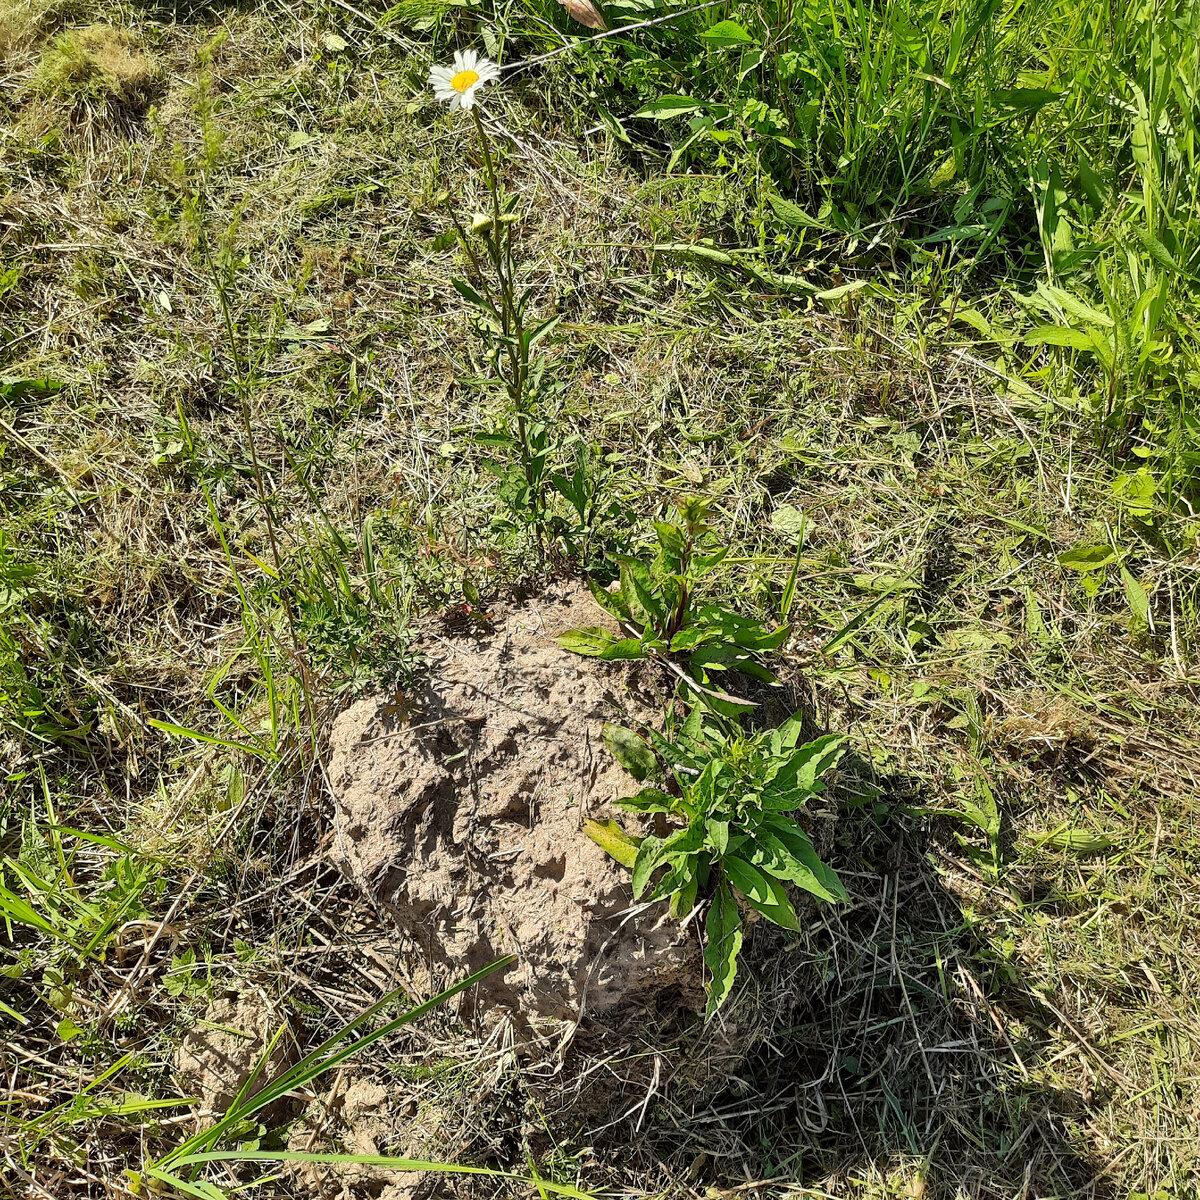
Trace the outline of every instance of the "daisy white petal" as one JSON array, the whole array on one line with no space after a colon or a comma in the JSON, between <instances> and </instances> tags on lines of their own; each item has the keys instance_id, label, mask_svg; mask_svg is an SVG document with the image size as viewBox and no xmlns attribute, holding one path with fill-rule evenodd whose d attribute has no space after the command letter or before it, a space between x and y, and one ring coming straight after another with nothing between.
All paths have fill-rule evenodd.
<instances>
[{"instance_id":1,"label":"daisy white petal","mask_svg":"<svg viewBox=\"0 0 1200 1200\"><path fill-rule=\"evenodd\" d=\"M468 110L472 109L476 102L476 93L480 87L499 78L501 73L497 64L473 50L455 51L451 66L435 66L430 69L428 79L438 101Z\"/></svg>"}]
</instances>

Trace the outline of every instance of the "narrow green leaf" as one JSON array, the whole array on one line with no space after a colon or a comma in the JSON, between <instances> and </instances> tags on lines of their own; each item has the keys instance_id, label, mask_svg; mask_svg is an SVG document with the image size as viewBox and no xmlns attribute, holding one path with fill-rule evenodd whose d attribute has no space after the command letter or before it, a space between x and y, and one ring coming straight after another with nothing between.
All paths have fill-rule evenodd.
<instances>
[{"instance_id":1,"label":"narrow green leaf","mask_svg":"<svg viewBox=\"0 0 1200 1200\"><path fill-rule=\"evenodd\" d=\"M729 821L710 819L705 824L706 837L709 844L718 856L724 856L728 848L729 840Z\"/></svg>"},{"instance_id":2,"label":"narrow green leaf","mask_svg":"<svg viewBox=\"0 0 1200 1200\"><path fill-rule=\"evenodd\" d=\"M640 899L647 887L654 870L661 864L663 846L663 839L648 835L641 841L632 869L632 886L635 899Z\"/></svg>"},{"instance_id":3,"label":"narrow green leaf","mask_svg":"<svg viewBox=\"0 0 1200 1200\"><path fill-rule=\"evenodd\" d=\"M634 795L616 800L618 806L627 811L645 813L674 813L678 806L675 798L657 788L645 788Z\"/></svg>"},{"instance_id":4,"label":"narrow green leaf","mask_svg":"<svg viewBox=\"0 0 1200 1200\"><path fill-rule=\"evenodd\" d=\"M620 620L632 621L632 614L619 591L610 592L590 577L588 583L589 591L598 605L606 612Z\"/></svg>"},{"instance_id":5,"label":"narrow green leaf","mask_svg":"<svg viewBox=\"0 0 1200 1200\"><path fill-rule=\"evenodd\" d=\"M811 878L798 874L792 876L789 881L828 901L849 903L849 895L834 871L820 859L810 839L792 819L782 814L773 814L764 819L764 825L782 844L785 850L808 870Z\"/></svg>"},{"instance_id":6,"label":"narrow green leaf","mask_svg":"<svg viewBox=\"0 0 1200 1200\"><path fill-rule=\"evenodd\" d=\"M219 1162L268 1162L361 1165L401 1171L477 1175L517 1182L539 1191L547 1191L576 1200L593 1200L592 1195L565 1184L557 1183L540 1176L537 1180L512 1172L483 1166L454 1164L436 1161L377 1155L265 1150L229 1150L190 1154L175 1160L178 1167ZM205 1197L222 1195L214 1189L208 1192L200 1191L193 1193ZM159 1171L152 1169L148 1172L160 1178L170 1178ZM192 1184L193 1189L211 1186ZM173 1186L178 1186L178 1180L172 1179Z\"/></svg>"},{"instance_id":7,"label":"narrow green leaf","mask_svg":"<svg viewBox=\"0 0 1200 1200\"><path fill-rule=\"evenodd\" d=\"M728 998L736 975L738 955L743 941L741 918L736 901L728 884L722 879L718 884L706 918L704 959L711 976L708 987L708 1001L705 1019L711 1018Z\"/></svg>"},{"instance_id":8,"label":"narrow green leaf","mask_svg":"<svg viewBox=\"0 0 1200 1200\"><path fill-rule=\"evenodd\" d=\"M766 919L783 928L793 931L799 931L800 924L794 908L783 885L777 880L769 876L763 876L764 880L770 893L769 900L759 900L747 895L747 902Z\"/></svg>"},{"instance_id":9,"label":"narrow green leaf","mask_svg":"<svg viewBox=\"0 0 1200 1200\"><path fill-rule=\"evenodd\" d=\"M1043 345L1050 345L1084 351L1093 352L1095 348L1090 336L1084 331L1057 325L1040 325L1030 330L1025 337L1025 343L1032 346Z\"/></svg>"},{"instance_id":10,"label":"narrow green leaf","mask_svg":"<svg viewBox=\"0 0 1200 1200\"><path fill-rule=\"evenodd\" d=\"M154 718L150 718L147 723L152 727L176 736L242 751L263 758L274 757L269 750L261 746L223 738Z\"/></svg>"},{"instance_id":11,"label":"narrow green leaf","mask_svg":"<svg viewBox=\"0 0 1200 1200\"><path fill-rule=\"evenodd\" d=\"M766 876L756 867L735 855L728 855L722 861L722 866L731 881L746 898L752 902L768 904L773 897Z\"/></svg>"},{"instance_id":12,"label":"narrow green leaf","mask_svg":"<svg viewBox=\"0 0 1200 1200\"><path fill-rule=\"evenodd\" d=\"M645 657L648 650L658 644L652 641L644 643L637 639L623 639L614 641L598 655L603 661L635 660Z\"/></svg>"},{"instance_id":13,"label":"narrow green leaf","mask_svg":"<svg viewBox=\"0 0 1200 1200\"><path fill-rule=\"evenodd\" d=\"M404 993L404 988L397 988L370 1007L294 1065L276 1077L243 1102L234 1104L214 1125L186 1140L147 1170L159 1170L176 1163L199 1150L207 1151L233 1127L288 1093L313 1081L353 1055L419 1018L496 971L505 969L516 961L515 955L508 955L496 960L436 995L359 1037L353 1036Z\"/></svg>"},{"instance_id":14,"label":"narrow green leaf","mask_svg":"<svg viewBox=\"0 0 1200 1200\"><path fill-rule=\"evenodd\" d=\"M803 208L792 201L770 192L767 196L768 203L777 217L787 225L794 228L803 227L823 230L827 228L823 223L811 217Z\"/></svg>"},{"instance_id":15,"label":"narrow green leaf","mask_svg":"<svg viewBox=\"0 0 1200 1200\"><path fill-rule=\"evenodd\" d=\"M1095 834L1087 830L1065 828L1057 830L1038 839L1038 845L1047 845L1070 853L1086 855L1103 853L1113 848L1116 844L1112 838L1104 834Z\"/></svg>"},{"instance_id":16,"label":"narrow green leaf","mask_svg":"<svg viewBox=\"0 0 1200 1200\"><path fill-rule=\"evenodd\" d=\"M1099 570L1116 561L1116 555L1110 545L1104 544L1093 545L1081 544L1059 555L1057 560L1061 566L1082 573Z\"/></svg>"},{"instance_id":17,"label":"narrow green leaf","mask_svg":"<svg viewBox=\"0 0 1200 1200\"><path fill-rule=\"evenodd\" d=\"M590 657L598 657L617 643L617 639L608 631L597 627L589 627L566 631L555 639L559 646L571 652Z\"/></svg>"},{"instance_id":18,"label":"narrow green leaf","mask_svg":"<svg viewBox=\"0 0 1200 1200\"><path fill-rule=\"evenodd\" d=\"M838 762L847 748L847 740L844 734L827 734L801 746L792 753L785 764L768 779L770 794L799 791L803 796L817 789L817 780Z\"/></svg>"},{"instance_id":19,"label":"narrow green leaf","mask_svg":"<svg viewBox=\"0 0 1200 1200\"><path fill-rule=\"evenodd\" d=\"M678 95L667 95L645 105L632 115L636 118L663 120L702 111L706 108L705 102Z\"/></svg>"},{"instance_id":20,"label":"narrow green leaf","mask_svg":"<svg viewBox=\"0 0 1200 1200\"><path fill-rule=\"evenodd\" d=\"M1150 600L1147 592L1129 570L1123 566L1121 570L1122 582L1131 611L1143 624L1150 625Z\"/></svg>"}]
</instances>

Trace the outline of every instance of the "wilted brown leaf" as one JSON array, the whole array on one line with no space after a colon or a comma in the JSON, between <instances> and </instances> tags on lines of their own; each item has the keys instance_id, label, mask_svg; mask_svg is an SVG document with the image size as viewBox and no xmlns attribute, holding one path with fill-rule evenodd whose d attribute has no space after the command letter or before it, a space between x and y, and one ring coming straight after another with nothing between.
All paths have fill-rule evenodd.
<instances>
[{"instance_id":1,"label":"wilted brown leaf","mask_svg":"<svg viewBox=\"0 0 1200 1200\"><path fill-rule=\"evenodd\" d=\"M596 6L589 0L558 0L570 16L578 22L591 29L603 30L607 29L606 23Z\"/></svg>"}]
</instances>

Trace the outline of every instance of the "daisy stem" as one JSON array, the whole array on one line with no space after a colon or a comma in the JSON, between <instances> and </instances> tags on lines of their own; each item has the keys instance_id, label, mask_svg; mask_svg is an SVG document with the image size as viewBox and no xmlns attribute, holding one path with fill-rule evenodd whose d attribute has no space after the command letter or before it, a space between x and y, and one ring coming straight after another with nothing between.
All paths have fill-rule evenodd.
<instances>
[{"instance_id":1,"label":"daisy stem","mask_svg":"<svg viewBox=\"0 0 1200 1200\"><path fill-rule=\"evenodd\" d=\"M527 406L528 364L528 340L525 335L521 307L516 300L511 228L506 229L501 220L502 207L497 173L491 152L490 140L477 108L471 108L471 114L474 121L484 162L486 178L492 202L492 227L486 240L497 274L501 301L502 335L509 363L509 375L506 386L515 411L518 438L539 556L544 559L542 531L540 482L536 477L529 437Z\"/></svg>"}]
</instances>

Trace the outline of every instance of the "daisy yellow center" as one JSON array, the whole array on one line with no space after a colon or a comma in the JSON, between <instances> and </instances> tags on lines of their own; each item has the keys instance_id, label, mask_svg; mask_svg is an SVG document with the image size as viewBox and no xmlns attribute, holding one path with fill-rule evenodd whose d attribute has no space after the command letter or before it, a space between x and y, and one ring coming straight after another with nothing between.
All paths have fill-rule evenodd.
<instances>
[{"instance_id":1,"label":"daisy yellow center","mask_svg":"<svg viewBox=\"0 0 1200 1200\"><path fill-rule=\"evenodd\" d=\"M463 70L454 75L450 82L453 89L460 93L464 92L478 81L480 77L478 73L473 70Z\"/></svg>"}]
</instances>

